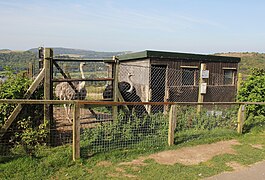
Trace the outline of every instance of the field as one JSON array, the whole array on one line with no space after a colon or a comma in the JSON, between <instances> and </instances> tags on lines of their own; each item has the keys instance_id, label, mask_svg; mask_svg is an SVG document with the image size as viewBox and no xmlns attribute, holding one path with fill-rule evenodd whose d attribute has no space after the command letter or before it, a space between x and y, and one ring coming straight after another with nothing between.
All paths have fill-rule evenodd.
<instances>
[{"instance_id":1,"label":"field","mask_svg":"<svg viewBox=\"0 0 265 180\"><path fill-rule=\"evenodd\" d=\"M231 131L218 129L211 131L187 131L186 133L176 134L175 139L176 145L169 147L159 147L147 149L143 147L132 149L116 150L104 153L99 153L89 157L83 158L79 161L73 162L70 157L71 149L68 145L47 150L43 148L39 150L35 157L24 156L22 157L19 156L11 158L1 158L0 171L0 179L93 179L198 179L208 177L226 171L231 171L237 168L241 168L265 159L265 128L253 130L249 133L242 135L238 135ZM172 153L181 154L182 156L173 160L166 159L168 153ZM189 139L182 139L189 136Z\"/></svg>"}]
</instances>

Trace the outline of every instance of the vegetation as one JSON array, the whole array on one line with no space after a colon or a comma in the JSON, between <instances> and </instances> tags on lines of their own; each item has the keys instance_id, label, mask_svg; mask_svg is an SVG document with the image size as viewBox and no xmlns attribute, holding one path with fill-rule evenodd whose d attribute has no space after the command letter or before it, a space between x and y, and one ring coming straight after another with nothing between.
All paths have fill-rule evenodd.
<instances>
[{"instance_id":1,"label":"vegetation","mask_svg":"<svg viewBox=\"0 0 265 180\"><path fill-rule=\"evenodd\" d=\"M126 178L128 174L141 179L146 178L169 179L178 176L178 179L196 179L213 175L226 170L232 170L225 164L232 160L245 165L257 162L264 159L265 152L264 148L258 149L251 146L249 142L265 146L265 132L264 125L265 111L264 107L256 105L247 107L247 116L246 127L247 133L242 136L238 136L234 130L236 125L236 117L237 107L224 109L220 110L215 108L211 111L204 110L198 115L195 109L187 106L179 107L177 115L177 125L175 133L175 145L171 147L165 146L167 136L168 122L168 117L161 114L152 115L139 118L135 115L129 116L121 113L117 119L111 123L103 123L93 128L82 130L81 147L82 160L76 162L72 162L71 157L71 147L67 145L55 148L46 146L45 142L47 137L46 124L43 123L42 106L34 106L25 107L11 128L11 132L5 138L12 145L8 148L9 158L0 157L0 179L62 179L67 178L71 179L80 178L101 179L112 178L115 171L114 178ZM196 165L186 166L179 164L175 164L171 166L158 164L152 160L148 159L143 162L148 165L133 168L119 165L121 162L130 161L140 156L147 156L152 153L164 150L173 149L194 145L215 142L221 140L231 139L234 138L238 140L242 143L235 147L237 154L227 155L220 155L207 162ZM253 70L251 74L242 86L238 96L239 101L247 101L264 102L265 93L265 70ZM8 77L7 81L0 85L0 99L21 99L32 81L20 74L16 74L9 69L4 76ZM14 108L14 106L9 104L0 104L0 129ZM40 98L43 96L42 87L35 92L32 98ZM6 149L5 144L0 144L0 152ZM103 161L106 161L112 165L99 165ZM109 151L105 153L97 153L101 151ZM123 147L127 147L121 150L116 150ZM130 150L129 147L135 147Z\"/></svg>"},{"instance_id":2,"label":"vegetation","mask_svg":"<svg viewBox=\"0 0 265 180\"><path fill-rule=\"evenodd\" d=\"M46 124L43 124L43 111L42 106L38 105L26 105L22 110L19 117L15 119L15 121L9 129L10 132L5 135L4 139L9 142L10 147L7 150L7 147L1 147L5 144L0 145L0 153L2 153L1 150L6 151L11 150L11 147L17 147L16 151L20 149L20 152L24 150L24 153L34 155L34 151L37 146L43 144L47 135L45 128ZM31 80L25 77L21 73L15 75L13 71L9 70L6 74L7 79L4 83L0 85L0 99L22 99L24 95L31 83ZM16 105L6 104L0 104L0 128L3 126L7 119L14 109ZM43 91L40 87L31 97L35 99L39 99L43 97Z\"/></svg>"},{"instance_id":3,"label":"vegetation","mask_svg":"<svg viewBox=\"0 0 265 180\"><path fill-rule=\"evenodd\" d=\"M120 113L117 119L111 123L101 124L94 128L85 129L82 135L82 140L83 148L90 149L91 153L94 152L105 151L113 149L118 149L124 147L128 147L137 146L140 144L150 145L155 146L155 144L160 145L164 145L167 137L168 121L166 116L162 114L157 114L149 116L139 117L135 115L130 115L130 116L123 114L125 113Z\"/></svg>"},{"instance_id":4,"label":"vegetation","mask_svg":"<svg viewBox=\"0 0 265 180\"><path fill-rule=\"evenodd\" d=\"M0 71L3 71L5 67L10 67L17 72L18 71L25 70L28 68L29 64L30 63L34 64L37 63L37 55L34 53L30 51L17 52L15 51L0 51Z\"/></svg>"},{"instance_id":5,"label":"vegetation","mask_svg":"<svg viewBox=\"0 0 265 180\"><path fill-rule=\"evenodd\" d=\"M251 69L254 68L260 68L265 69L265 63L264 65L265 59L265 54L263 53L250 52L236 53L231 52L229 53L218 53L214 55L226 56L239 57L241 58L241 62L239 64L239 72L243 74L244 75L250 75L251 73Z\"/></svg>"},{"instance_id":6,"label":"vegetation","mask_svg":"<svg viewBox=\"0 0 265 180\"><path fill-rule=\"evenodd\" d=\"M260 149L252 147L251 144L259 144L265 146L265 129L262 131L253 131L244 135L240 136L237 135L228 131L218 131L220 130L210 131L206 130L191 132L189 138L186 136L186 141L170 147L161 147L149 148L141 147L134 149L115 150L103 153L96 154L90 157L81 159L80 161L73 162L71 159L71 146L63 146L49 149L45 148L42 148L37 151L35 158L27 156L8 158L0 158L0 179L87 179L126 179L132 177L140 179L198 179L210 176L226 171L230 171L233 169L226 164L230 162L236 162L242 165L248 165L265 159L265 149ZM196 165L185 165L177 163L173 165L165 165L157 163L153 160L149 159L144 160L145 165L132 165L128 166L122 165L120 163L134 160L140 157L146 157L153 153L165 150L169 150L201 144L209 143L233 138L238 140L241 144L233 147L237 153L233 154L226 154L217 156L210 160Z\"/></svg>"},{"instance_id":7,"label":"vegetation","mask_svg":"<svg viewBox=\"0 0 265 180\"><path fill-rule=\"evenodd\" d=\"M243 83L238 94L238 100L242 102L264 102L265 100L265 69L253 69L251 74ZM250 128L255 127L264 126L265 124L265 120L264 122L265 116L265 109L264 105L248 105L246 111L247 119L244 126L245 130L249 130Z\"/></svg>"}]
</instances>

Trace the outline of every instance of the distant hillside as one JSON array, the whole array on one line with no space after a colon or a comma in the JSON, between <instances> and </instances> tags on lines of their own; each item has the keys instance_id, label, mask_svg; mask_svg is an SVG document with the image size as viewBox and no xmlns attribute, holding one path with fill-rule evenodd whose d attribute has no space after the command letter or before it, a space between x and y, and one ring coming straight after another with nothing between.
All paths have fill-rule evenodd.
<instances>
[{"instance_id":1,"label":"distant hillside","mask_svg":"<svg viewBox=\"0 0 265 180\"><path fill-rule=\"evenodd\" d=\"M17 71L26 70L28 67L29 63L33 63L36 62L37 64L37 55L34 53L30 51L15 51L5 50L1 50L0 53L0 70L4 70L2 69L7 66L12 68L12 69Z\"/></svg>"},{"instance_id":2,"label":"distant hillside","mask_svg":"<svg viewBox=\"0 0 265 180\"><path fill-rule=\"evenodd\" d=\"M0 52L0 72L4 67L8 66L17 71L23 70L27 69L30 62L36 65L37 67L38 59L38 48L34 48L27 51L14 51L7 49L1 49ZM110 58L113 56L120 55L128 53L127 51L122 52L100 52L88 50L73 49L65 48L53 48L54 52L54 56L72 57L91 58L96 58L100 59L105 58Z\"/></svg>"},{"instance_id":3,"label":"distant hillside","mask_svg":"<svg viewBox=\"0 0 265 180\"><path fill-rule=\"evenodd\" d=\"M246 75L251 73L251 68L261 68L265 69L265 55L264 53L260 53L250 52L252 53L246 52L241 53L237 52L230 52L228 53L217 53L214 55L224 56L239 57L241 58L241 62L239 64L239 72L240 72Z\"/></svg>"},{"instance_id":4,"label":"distant hillside","mask_svg":"<svg viewBox=\"0 0 265 180\"><path fill-rule=\"evenodd\" d=\"M54 49L53 47L54 55L57 56L64 56L75 57L92 58L106 58L118 55L120 55L124 54L129 53L128 51L114 52L101 52L89 50L74 49L68 48L61 48L55 47ZM35 53L38 53L38 48L34 48L32 49L28 50Z\"/></svg>"},{"instance_id":5,"label":"distant hillside","mask_svg":"<svg viewBox=\"0 0 265 180\"><path fill-rule=\"evenodd\" d=\"M5 66L9 66L16 70L23 70L27 69L29 63L35 63L37 68L38 59L37 55L38 51L38 48L34 48L27 51L12 51L8 49L0 49L0 72ZM265 68L265 54L261 53L250 53L246 52L244 53L232 52L227 53L217 53L213 55L224 56L240 57L241 61L239 65L239 72L246 74L250 74L251 68L257 67L258 68ZM116 55L120 55L130 53L129 51L111 52L100 52L88 50L73 49L67 48L58 48L53 48L54 52L54 56L72 57L93 58L99 58L97 59L105 58L109 58Z\"/></svg>"}]
</instances>

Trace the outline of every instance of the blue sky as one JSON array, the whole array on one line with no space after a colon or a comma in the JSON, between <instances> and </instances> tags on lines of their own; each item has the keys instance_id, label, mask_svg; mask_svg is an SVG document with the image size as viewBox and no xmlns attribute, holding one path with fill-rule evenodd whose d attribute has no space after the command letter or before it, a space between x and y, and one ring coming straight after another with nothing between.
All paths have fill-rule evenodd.
<instances>
[{"instance_id":1,"label":"blue sky","mask_svg":"<svg viewBox=\"0 0 265 180\"><path fill-rule=\"evenodd\" d=\"M123 50L138 51L147 49L199 53L232 52L265 52L265 0L159 0L74 0L47 0L43 1L33 0L0 0L0 49L7 48L14 50L26 50L33 47L38 47L43 45L47 47L64 47L102 51L119 51Z\"/></svg>"}]
</instances>

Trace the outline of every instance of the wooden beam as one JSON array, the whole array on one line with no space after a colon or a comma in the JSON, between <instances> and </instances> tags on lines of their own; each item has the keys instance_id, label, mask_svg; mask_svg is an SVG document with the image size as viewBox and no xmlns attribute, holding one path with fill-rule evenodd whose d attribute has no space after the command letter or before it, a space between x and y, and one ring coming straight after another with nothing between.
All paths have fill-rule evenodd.
<instances>
[{"instance_id":1,"label":"wooden beam","mask_svg":"<svg viewBox=\"0 0 265 180\"><path fill-rule=\"evenodd\" d=\"M22 109L22 104L18 104L15 108L11 114L8 118L4 125L2 127L0 131L0 135L3 135L7 130L10 126L14 120L15 119ZM24 94L24 98L27 99L29 99L33 93L39 85L42 80L43 80L44 76L44 69L41 70L41 71L34 81L28 89L26 93Z\"/></svg>"},{"instance_id":2,"label":"wooden beam","mask_svg":"<svg viewBox=\"0 0 265 180\"><path fill-rule=\"evenodd\" d=\"M66 82L81 81L111 81L115 79L111 78L88 78L84 79L80 78L72 78L70 79L52 79L53 82Z\"/></svg>"}]
</instances>

